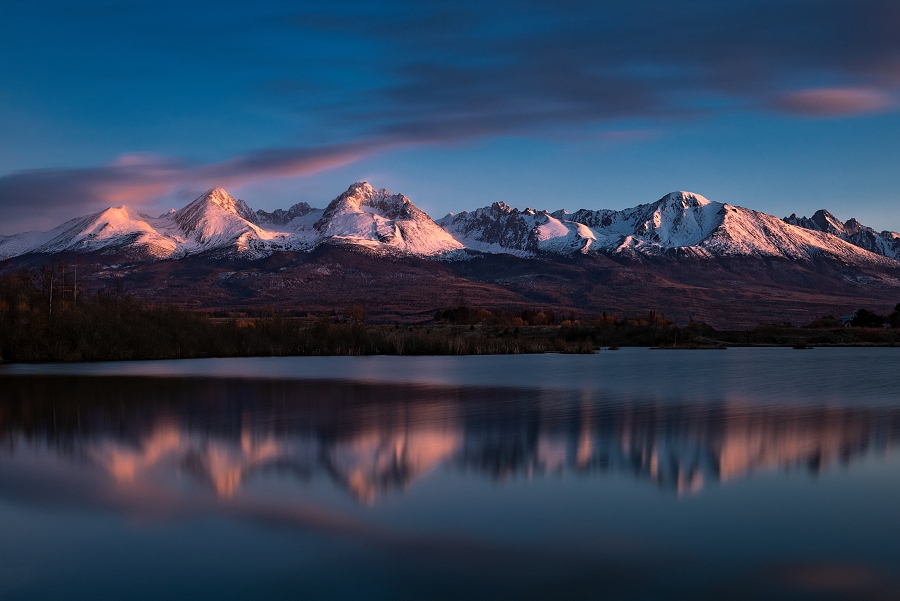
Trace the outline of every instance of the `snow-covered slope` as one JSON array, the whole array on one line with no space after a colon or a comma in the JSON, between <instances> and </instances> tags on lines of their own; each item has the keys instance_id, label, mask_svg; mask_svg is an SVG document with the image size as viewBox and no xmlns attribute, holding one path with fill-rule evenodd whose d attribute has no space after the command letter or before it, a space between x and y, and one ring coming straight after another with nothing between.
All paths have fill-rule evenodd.
<instances>
[{"instance_id":1,"label":"snow-covered slope","mask_svg":"<svg viewBox=\"0 0 900 601\"><path fill-rule=\"evenodd\" d=\"M402 194L392 195L385 189L377 190L366 182L356 182L344 193L330 203L319 220L313 226L320 236L319 242L348 243L376 248L388 248L419 255L432 256L462 249L462 245L419 209Z\"/></svg>"},{"instance_id":2,"label":"snow-covered slope","mask_svg":"<svg viewBox=\"0 0 900 601\"><path fill-rule=\"evenodd\" d=\"M671 193L656 202L621 211L579 211L572 215L553 214L589 226L596 236L595 249L616 254L632 254L642 256L662 256L676 254L704 257L726 256L779 257L794 260L811 260L826 256L850 261L879 262L877 258L837 238L791 225L773 216L737 206L711 201L697 194L681 191Z\"/></svg>"},{"instance_id":3,"label":"snow-covered slope","mask_svg":"<svg viewBox=\"0 0 900 601\"><path fill-rule=\"evenodd\" d=\"M558 218L582 224L591 229L596 238L595 249L622 250L628 249L653 252L664 249L688 247L700 244L722 223L721 214L722 204L712 202L699 195L687 192L673 192L656 202L621 211L602 210L598 211L580 210L573 214L558 211L552 214Z\"/></svg>"},{"instance_id":4,"label":"snow-covered slope","mask_svg":"<svg viewBox=\"0 0 900 601\"><path fill-rule=\"evenodd\" d=\"M527 209L521 212L501 202L488 207L445 217L438 222L458 240L470 248L490 252L506 252L528 256L540 253L567 254L596 251L605 252L660 254L669 249L688 247L700 244L722 223L721 204L711 202L699 195L680 192L670 194L656 202L621 211L583 209L571 214L563 210L552 213Z\"/></svg>"},{"instance_id":5,"label":"snow-covered slope","mask_svg":"<svg viewBox=\"0 0 900 601\"><path fill-rule=\"evenodd\" d=\"M0 237L0 256L10 257L28 253L50 254L65 251L80 252L103 251L120 251L150 258L164 258L172 255L178 244L159 229L159 224L166 219L156 219L125 206L109 208L97 213L71 220L48 232L30 232L7 237Z\"/></svg>"},{"instance_id":6,"label":"snow-covered slope","mask_svg":"<svg viewBox=\"0 0 900 601\"><path fill-rule=\"evenodd\" d=\"M160 224L166 228L166 233L178 242L177 256L213 251L263 257L274 249L292 247L291 234L264 229L256 224L257 217L244 201L235 199L223 189L216 188L199 197L185 207L166 218L167 224Z\"/></svg>"},{"instance_id":7,"label":"snow-covered slope","mask_svg":"<svg viewBox=\"0 0 900 601\"><path fill-rule=\"evenodd\" d=\"M877 232L852 220L842 223L823 210L809 219L792 216L783 220L763 213L710 200L690 192L672 192L657 201L621 211L583 209L574 213L520 210L501 202L473 211L447 215L437 223L404 196L375 189L366 182L357 182L321 210L300 202L287 210L255 211L220 188L210 190L181 209L154 218L123 206L72 220L48 232L32 232L0 238L0 258L32 253L79 252L106 252L144 261L204 254L258 258L280 250L309 250L321 244L350 244L375 250L413 254L425 257L451 257L459 250L512 254L525 257L595 253L641 257L665 257L669 256L782 258L810 261L828 257L855 264L897 266L900 258L900 233Z\"/></svg>"},{"instance_id":8,"label":"snow-covered slope","mask_svg":"<svg viewBox=\"0 0 900 601\"><path fill-rule=\"evenodd\" d=\"M209 191L178 211L173 211L155 218L125 206L107 209L98 213L74 219L48 232L31 232L8 237L0 237L0 256L10 257L30 253L48 254L65 251L78 252L99 252L121 254L137 260L149 260L178 257L211 251L259 256L266 254L273 248L286 247L292 242L290 235L282 232L265 230L255 224L256 216L243 201L235 199L222 189L218 188Z\"/></svg>"},{"instance_id":9,"label":"snow-covered slope","mask_svg":"<svg viewBox=\"0 0 900 601\"><path fill-rule=\"evenodd\" d=\"M878 232L872 228L861 224L858 220L852 218L843 223L826 210L819 210L810 218L805 217L799 218L794 214L783 219L786 223L812 230L831 234L849 242L854 245L880 255L895 259L900 259L900 233L888 231Z\"/></svg>"},{"instance_id":10,"label":"snow-covered slope","mask_svg":"<svg viewBox=\"0 0 900 601\"><path fill-rule=\"evenodd\" d=\"M539 253L569 254L586 251L595 239L591 230L578 223L563 220L550 215L547 211L536 211L527 207L523 212L502 202L495 202L491 206L468 212L449 214L437 222L466 248L491 253L507 253L522 256L530 256Z\"/></svg>"},{"instance_id":11,"label":"snow-covered slope","mask_svg":"<svg viewBox=\"0 0 900 601\"><path fill-rule=\"evenodd\" d=\"M253 212L244 201L236 199L220 188L211 189L183 208L154 218L124 206L72 220L48 232L31 232L0 238L0 259L32 253L79 252L102 252L120 254L136 260L175 258L204 253L258 258L280 250L308 250L324 242L349 244L426 256L434 256L461 249L461 245L404 196L376 190L364 182L357 182L330 204L326 210L312 208L306 203L297 203L288 210Z\"/></svg>"},{"instance_id":12,"label":"snow-covered slope","mask_svg":"<svg viewBox=\"0 0 900 601\"><path fill-rule=\"evenodd\" d=\"M469 248L486 252L507 252L518 255L531 256L543 253L562 254L597 252L608 254L651 257L672 255L704 257L729 256L778 257L796 260L811 260L822 257L838 258L846 261L878 264L882 259L834 236L791 225L773 216L743 208L711 201L697 194L682 191L671 193L655 202L620 211L583 209L571 214L563 210L550 213L528 209L524 213L500 203L474 211L447 216L439 222L450 233Z\"/></svg>"}]
</instances>

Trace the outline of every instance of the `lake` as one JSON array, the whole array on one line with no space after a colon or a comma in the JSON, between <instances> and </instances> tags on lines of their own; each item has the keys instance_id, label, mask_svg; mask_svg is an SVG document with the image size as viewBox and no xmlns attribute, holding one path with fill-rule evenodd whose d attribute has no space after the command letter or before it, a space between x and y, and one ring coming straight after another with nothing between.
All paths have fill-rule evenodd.
<instances>
[{"instance_id":1,"label":"lake","mask_svg":"<svg viewBox=\"0 0 900 601\"><path fill-rule=\"evenodd\" d=\"M0 599L736 599L900 599L900 348L732 349L725 351L672 351L625 348L591 355L264 358L85 364L0 365Z\"/></svg>"}]
</instances>

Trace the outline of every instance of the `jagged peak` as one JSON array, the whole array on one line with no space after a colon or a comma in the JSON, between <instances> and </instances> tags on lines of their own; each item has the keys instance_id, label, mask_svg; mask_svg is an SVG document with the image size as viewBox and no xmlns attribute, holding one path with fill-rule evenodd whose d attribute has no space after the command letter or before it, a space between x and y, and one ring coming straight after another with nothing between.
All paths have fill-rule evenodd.
<instances>
[{"instance_id":1,"label":"jagged peak","mask_svg":"<svg viewBox=\"0 0 900 601\"><path fill-rule=\"evenodd\" d=\"M359 202L378 197L392 197L391 193L386 189L377 189L365 181L357 181L348 187L348 189L335 200L354 200Z\"/></svg>"},{"instance_id":2,"label":"jagged peak","mask_svg":"<svg viewBox=\"0 0 900 601\"><path fill-rule=\"evenodd\" d=\"M787 223L815 231L819 231L838 235L845 234L846 225L826 209L819 209L810 218L804 217L798 218L795 213L789 217L782 219Z\"/></svg>"},{"instance_id":3,"label":"jagged peak","mask_svg":"<svg viewBox=\"0 0 900 601\"><path fill-rule=\"evenodd\" d=\"M893 232L885 231L879 233L872 228L861 223L855 217L842 222L824 208L815 212L811 218L804 217L798 218L795 213L789 217L783 218L785 222L791 225L832 235L861 248L892 259L900 259L900 235Z\"/></svg>"},{"instance_id":4,"label":"jagged peak","mask_svg":"<svg viewBox=\"0 0 900 601\"><path fill-rule=\"evenodd\" d=\"M355 182L346 191L329 203L325 209L322 216L313 226L316 230L323 231L331 220L342 213L373 212L367 209L373 209L385 218L393 220L407 220L407 219L432 221L430 217L413 204L404 194L392 194L386 189L376 189L367 182Z\"/></svg>"},{"instance_id":5,"label":"jagged peak","mask_svg":"<svg viewBox=\"0 0 900 601\"><path fill-rule=\"evenodd\" d=\"M582 209L576 212L517 209L500 200L467 213L449 214L437 224L403 195L377 189L364 181L357 181L322 211L302 201L285 210L251 212L244 201L236 199L221 187L212 188L178 211L163 214L161 223L125 206L111 208L67 222L46 236L28 238L28 245L18 239L3 243L18 254L38 248L63 248L61 240L82 240L87 235L102 242L120 234L129 245L135 233L152 235L155 244L180 245L178 253L186 253L215 244L263 253L270 248L311 248L325 239L361 240L366 244L384 243L431 256L473 242L473 249L492 253L504 248L517 252L583 252L589 242L591 251L616 253L625 246L643 253L659 253L695 246L705 253L811 256L810 252L832 252L841 257L850 252L843 242L827 240L828 236L810 236L789 226L780 230L770 216L712 201L690 191L671 192L657 201L618 211ZM837 236L847 243L892 259L900 257L900 233L877 232L853 219L843 223L823 208L809 218L792 215L783 219L790 225ZM283 224L312 211L313 215L296 227L267 229L266 224ZM549 222L550 216L566 223ZM178 224L174 230L166 222Z\"/></svg>"},{"instance_id":6,"label":"jagged peak","mask_svg":"<svg viewBox=\"0 0 900 601\"><path fill-rule=\"evenodd\" d=\"M222 213L233 216L250 224L258 225L258 218L244 201L233 197L222 188L212 188L170 217L179 224L185 233L191 233L197 230L202 224L211 220L216 223L222 220ZM226 221L230 221L234 218L226 218Z\"/></svg>"},{"instance_id":7,"label":"jagged peak","mask_svg":"<svg viewBox=\"0 0 900 601\"><path fill-rule=\"evenodd\" d=\"M387 189L376 189L367 182L363 181L358 181L348 187L348 189L330 203L326 210L329 210L338 206L348 204L355 208L367 203L367 201L389 199L399 204L411 204L408 198L401 194L392 195Z\"/></svg>"},{"instance_id":8,"label":"jagged peak","mask_svg":"<svg viewBox=\"0 0 900 601\"><path fill-rule=\"evenodd\" d=\"M833 220L838 221L836 217L826 209L819 209L813 214L813 218L818 216L828 218Z\"/></svg>"},{"instance_id":9,"label":"jagged peak","mask_svg":"<svg viewBox=\"0 0 900 601\"><path fill-rule=\"evenodd\" d=\"M368 181L360 180L353 183L348 189L348 191L353 190L360 190L368 192L373 192L376 190Z\"/></svg>"},{"instance_id":10,"label":"jagged peak","mask_svg":"<svg viewBox=\"0 0 900 601\"><path fill-rule=\"evenodd\" d=\"M874 229L864 225L855 218L851 218L842 223L836 216L825 209L820 209L815 212L811 218L804 217L798 218L795 213L783 220L788 223L809 229L820 231L833 234L840 236L852 236L864 231L869 231L874 232Z\"/></svg>"},{"instance_id":11,"label":"jagged peak","mask_svg":"<svg viewBox=\"0 0 900 601\"><path fill-rule=\"evenodd\" d=\"M280 208L270 212L259 209L255 213L260 224L271 223L281 225L285 224L298 217L304 216L319 209L312 207L306 202L300 202L296 203L286 210Z\"/></svg>"},{"instance_id":12,"label":"jagged peak","mask_svg":"<svg viewBox=\"0 0 900 601\"><path fill-rule=\"evenodd\" d=\"M867 226L866 226L861 223L855 218L849 218L843 225L845 230L850 234L854 234L862 230L872 230Z\"/></svg>"},{"instance_id":13,"label":"jagged peak","mask_svg":"<svg viewBox=\"0 0 900 601\"><path fill-rule=\"evenodd\" d=\"M257 217L250 207L241 199L236 199L232 196L223 188L216 187L209 190L197 198L177 213L183 215L196 212L211 204L229 213L236 215L245 220L252 223L257 223Z\"/></svg>"},{"instance_id":14,"label":"jagged peak","mask_svg":"<svg viewBox=\"0 0 900 601\"><path fill-rule=\"evenodd\" d=\"M531 216L543 216L556 217L556 213L551 213L546 210L538 210L528 207L522 210L512 207L503 201L495 201L490 205L469 211L465 211L458 213L449 213L439 221L445 223L458 218L463 219L473 217L478 217L489 216L495 219L503 219L510 217L526 215Z\"/></svg>"},{"instance_id":15,"label":"jagged peak","mask_svg":"<svg viewBox=\"0 0 900 601\"><path fill-rule=\"evenodd\" d=\"M227 210L234 211L237 202L235 198L230 195L224 188L218 187L209 190L193 202L211 202Z\"/></svg>"},{"instance_id":16,"label":"jagged peak","mask_svg":"<svg viewBox=\"0 0 900 601\"><path fill-rule=\"evenodd\" d=\"M839 232L843 230L844 224L830 212L824 209L820 209L812 216L812 220L818 224L823 231L827 231L831 233Z\"/></svg>"},{"instance_id":17,"label":"jagged peak","mask_svg":"<svg viewBox=\"0 0 900 601\"><path fill-rule=\"evenodd\" d=\"M683 208L705 206L712 202L703 196L689 191L675 191L667 194L659 200L660 204L668 206L680 206Z\"/></svg>"}]
</instances>

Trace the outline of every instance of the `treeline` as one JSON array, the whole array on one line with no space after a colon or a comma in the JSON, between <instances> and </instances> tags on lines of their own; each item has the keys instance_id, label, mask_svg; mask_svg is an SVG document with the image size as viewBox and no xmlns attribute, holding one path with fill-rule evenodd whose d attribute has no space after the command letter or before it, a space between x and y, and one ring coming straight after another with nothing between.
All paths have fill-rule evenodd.
<instances>
[{"instance_id":1,"label":"treeline","mask_svg":"<svg viewBox=\"0 0 900 601\"><path fill-rule=\"evenodd\" d=\"M68 280L46 268L39 271L24 270L0 275L0 359L7 361L70 361L192 357L212 355L215 348L227 348L228 352L251 351L253 341L244 336L229 340L225 327L217 330L201 316L171 307L151 307L122 293L121 288L113 282L107 291L90 296L77 294L73 278Z\"/></svg>"},{"instance_id":2,"label":"treeline","mask_svg":"<svg viewBox=\"0 0 900 601\"><path fill-rule=\"evenodd\" d=\"M342 313L300 318L272 311L260 311L255 317L211 317L169 306L153 306L125 294L113 278L106 290L89 294L79 293L73 271L48 267L40 270L0 271L0 362L81 361L258 356L326 355L449 355L559 352L566 353L590 353L598 349L637 346L668 348L723 348L727 345L889 345L900 344L900 304L888 317L861 310L856 313L849 328L840 327L840 320L825 317L805 328L786 326L762 326L749 331L719 332L704 324L691 322L687 327L679 327L655 312L625 317L603 314L588 319L546 311L523 310L493 311L462 306L437 312L434 323L412 326L366 324L363 307L352 307ZM895 328L880 327L887 322Z\"/></svg>"},{"instance_id":3,"label":"treeline","mask_svg":"<svg viewBox=\"0 0 900 601\"><path fill-rule=\"evenodd\" d=\"M556 331L558 336L570 343L590 344L597 348L625 346L642 346L675 349L699 349L722 348L729 346L784 346L802 348L813 346L900 346L900 303L890 315L882 316L861 308L845 320L829 316L817 319L805 326L779 325L760 325L750 330L730 331L718 331L703 323L692 322L680 328L655 311L626 317L603 313L599 316L580 318L570 315L556 315L551 311L494 311L464 307L439 311L435 315L436 322L485 330L522 332L522 335L546 335L542 332Z\"/></svg>"},{"instance_id":4,"label":"treeline","mask_svg":"<svg viewBox=\"0 0 900 601\"><path fill-rule=\"evenodd\" d=\"M887 325L893 328L900 328L900 304L897 304L892 313L888 315L880 315L863 308L856 311L853 315L849 323L850 327L881 327Z\"/></svg>"},{"instance_id":5,"label":"treeline","mask_svg":"<svg viewBox=\"0 0 900 601\"><path fill-rule=\"evenodd\" d=\"M453 327L467 326L471 329L497 336L550 337L586 346L615 348L622 346L677 347L681 340L681 348L707 348L720 346L712 337L717 333L714 329L704 324L692 322L687 327L679 327L656 311L629 316L621 316L604 313L590 317L577 317L573 314L558 315L551 310L498 310L476 309L461 306L456 308L438 311L435 315L435 324Z\"/></svg>"},{"instance_id":6,"label":"treeline","mask_svg":"<svg viewBox=\"0 0 900 601\"><path fill-rule=\"evenodd\" d=\"M838 318L831 315L825 316L814 320L806 327L813 328L822 328L826 329L843 327L860 328L900 328L900 304L898 304L889 315L881 315L863 308L859 309L852 314Z\"/></svg>"},{"instance_id":7,"label":"treeline","mask_svg":"<svg viewBox=\"0 0 900 601\"><path fill-rule=\"evenodd\" d=\"M330 316L323 316L313 323L272 313L253 319L212 320L200 314L171 307L152 306L122 293L121 288L113 282L106 291L92 295L78 294L74 284L74 277L64 280L60 273L25 270L0 274L0 360L16 362L47 361L81 361L256 356L393 354L402 355L492 354L558 352L593 352L593 345L583 340L570 341L560 336L520 336L518 331L478 332L464 328L446 328L367 325L357 318L339 324Z\"/></svg>"},{"instance_id":8,"label":"treeline","mask_svg":"<svg viewBox=\"0 0 900 601\"><path fill-rule=\"evenodd\" d=\"M461 325L483 324L488 325L514 326L557 325L557 318L553 311L549 310L545 311L523 310L517 311L493 311L485 309L475 309L462 305L455 308L437 311L435 315L435 323L444 322Z\"/></svg>"},{"instance_id":9,"label":"treeline","mask_svg":"<svg viewBox=\"0 0 900 601\"><path fill-rule=\"evenodd\" d=\"M435 322L459 325L512 326L548 326L606 328L615 328L629 326L662 327L674 326L674 324L655 311L630 317L620 317L603 313L598 316L583 318L576 317L573 313L558 315L553 310L494 310L470 308L466 306L460 306L456 308L436 311Z\"/></svg>"}]
</instances>

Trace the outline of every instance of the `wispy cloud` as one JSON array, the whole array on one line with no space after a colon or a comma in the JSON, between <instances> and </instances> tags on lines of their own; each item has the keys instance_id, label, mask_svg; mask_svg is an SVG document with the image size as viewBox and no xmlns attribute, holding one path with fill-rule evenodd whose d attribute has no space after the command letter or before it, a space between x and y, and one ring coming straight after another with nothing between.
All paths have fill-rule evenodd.
<instances>
[{"instance_id":1,"label":"wispy cloud","mask_svg":"<svg viewBox=\"0 0 900 601\"><path fill-rule=\"evenodd\" d=\"M664 130L666 123L723 111L761 111L797 117L850 117L893 110L900 92L900 4L893 0L748 0L743 2L630 0L499 0L492 2L419 3L408 0L330 4L298 2L285 9L236 3L208 10L203 0L190 12L175 4L149 5L159 31L148 29L149 43L208 65L213 72L245 73L244 89L269 110L278 106L300 130L284 133L322 141L321 145L255 151L210 165L159 157L131 156L108 165L79 169L34 169L0 176L0 206L6 231L55 224L66 218L111 204L148 204L180 187L232 186L259 179L310 174L400 146L454 143L497 136L576 135L582 132ZM86 13L110 30L127 30L135 14L102 11ZM159 54L140 61L143 68L165 73L173 56ZM206 34L216 34L213 52ZM44 221L32 220L38 208Z\"/></svg>"},{"instance_id":2,"label":"wispy cloud","mask_svg":"<svg viewBox=\"0 0 900 601\"><path fill-rule=\"evenodd\" d=\"M21 231L22 227L49 228L78 215L113 205L126 204L138 207L154 203L180 186L209 187L217 185L235 186L266 178L301 176L353 162L367 155L384 149L389 142L366 144L346 144L313 148L269 149L257 151L212 164L192 164L154 155L124 155L108 165L77 169L40 169L21 171L0 178L0 213L4 215L3 226L7 234Z\"/></svg>"},{"instance_id":3,"label":"wispy cloud","mask_svg":"<svg viewBox=\"0 0 900 601\"><path fill-rule=\"evenodd\" d=\"M852 115L882 112L893 107L894 101L890 95L878 90L863 88L818 88L793 92L781 96L775 104L779 108L787 112L805 116L824 117L838 117Z\"/></svg>"},{"instance_id":4,"label":"wispy cloud","mask_svg":"<svg viewBox=\"0 0 900 601\"><path fill-rule=\"evenodd\" d=\"M559 127L594 125L632 119L669 119L737 108L778 112L802 116L849 116L889 109L900 80L900 4L883 0L792 0L727 3L711 0L690 0L676 3L616 0L600 3L577 0L490 3L462 2L410 6L404 2L386 3L380 12L347 14L326 20L320 12L294 15L285 23L300 30L326 26L334 36L365 40L378 50L373 68L380 77L365 96L351 94L322 113L334 127L358 126L365 131L432 141L539 132Z\"/></svg>"}]
</instances>

